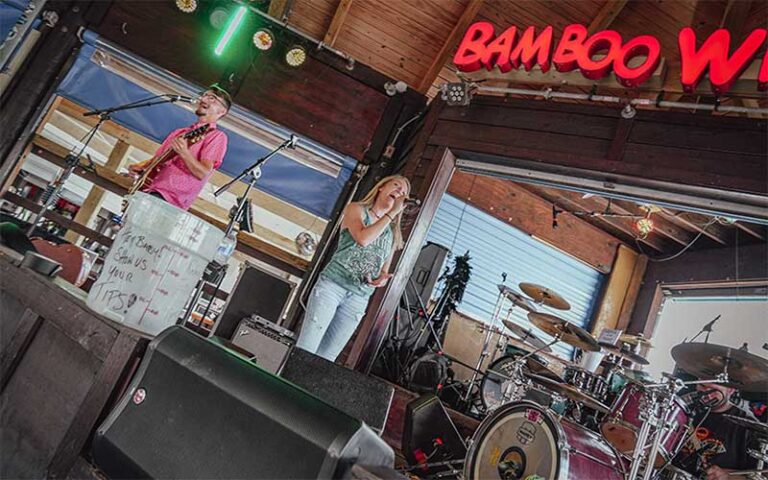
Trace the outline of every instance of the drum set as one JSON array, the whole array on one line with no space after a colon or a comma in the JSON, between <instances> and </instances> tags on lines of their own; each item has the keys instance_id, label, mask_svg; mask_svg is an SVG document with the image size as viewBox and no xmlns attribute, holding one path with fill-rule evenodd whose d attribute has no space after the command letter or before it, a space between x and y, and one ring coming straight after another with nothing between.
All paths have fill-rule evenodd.
<instances>
[{"instance_id":1,"label":"drum set","mask_svg":"<svg viewBox=\"0 0 768 480\"><path fill-rule=\"evenodd\" d=\"M542 305L564 311L571 307L563 297L544 287L528 283L520 283L522 294L504 285L499 285L499 298L481 352L465 395L468 400L477 381L484 417L470 442L462 474L465 479L535 480L542 479L670 480L695 478L671 465L672 461L695 430L692 407L683 400L681 390L705 383L731 386L745 392L764 391L768 381L768 361L742 350L706 343L684 343L676 346L671 353L678 366L701 380L685 381L669 376L656 383L639 368L649 363L638 351L642 348L652 348L651 342L639 335L619 335L617 345L599 342L582 328L558 316L537 311ZM761 474L768 463L768 426L739 418L733 420L748 429L760 440L760 448L747 453L759 461L757 470L742 473L756 479L768 479ZM576 347L584 353L579 365L554 354L551 348L560 342ZM513 309L523 309L532 325L554 339L547 341L531 330L510 320ZM500 336L496 345L491 341L494 333ZM487 361L489 366L484 373L480 367ZM494 328L500 322L506 330Z\"/></svg>"}]
</instances>

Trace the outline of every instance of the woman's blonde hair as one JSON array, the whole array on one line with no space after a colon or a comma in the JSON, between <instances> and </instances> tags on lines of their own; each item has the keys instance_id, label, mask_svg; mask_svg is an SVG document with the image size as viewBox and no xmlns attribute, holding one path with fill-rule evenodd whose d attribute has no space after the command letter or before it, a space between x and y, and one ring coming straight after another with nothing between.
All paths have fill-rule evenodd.
<instances>
[{"instance_id":1,"label":"woman's blonde hair","mask_svg":"<svg viewBox=\"0 0 768 480\"><path fill-rule=\"evenodd\" d=\"M379 191L385 184L393 180L401 180L405 182L407 188L406 197L410 194L411 185L409 180L405 177L401 175L393 175L382 178L359 202L363 206L370 207L374 204ZM402 215L402 211L397 215L395 216L390 225L393 235L393 245L396 250L403 249L404 243L401 229Z\"/></svg>"}]
</instances>

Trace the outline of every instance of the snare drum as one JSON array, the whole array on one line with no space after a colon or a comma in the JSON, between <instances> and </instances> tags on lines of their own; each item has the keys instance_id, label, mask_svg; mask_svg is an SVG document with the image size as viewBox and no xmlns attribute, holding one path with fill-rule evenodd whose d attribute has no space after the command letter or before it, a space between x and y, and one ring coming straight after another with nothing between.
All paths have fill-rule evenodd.
<instances>
[{"instance_id":1,"label":"snare drum","mask_svg":"<svg viewBox=\"0 0 768 480\"><path fill-rule=\"evenodd\" d=\"M586 479L623 480L626 463L614 449L599 435L567 419L557 420L549 410L532 402L524 401L503 405L482 422L473 437L464 466L464 476L466 480L545 478L549 480L582 480Z\"/></svg>"},{"instance_id":2,"label":"snare drum","mask_svg":"<svg viewBox=\"0 0 768 480\"><path fill-rule=\"evenodd\" d=\"M603 378L582 368L573 366L569 366L565 368L565 379L567 383L577 388L600 402L604 402L609 392L608 382Z\"/></svg>"},{"instance_id":3,"label":"snare drum","mask_svg":"<svg viewBox=\"0 0 768 480\"><path fill-rule=\"evenodd\" d=\"M600 425L600 429L605 439L625 455L631 455L634 450L641 427L647 419L644 410L651 405L651 394L641 385L637 383L628 383L611 406L611 410L605 417ZM680 397L674 397L672 408L668 412L664 424L668 426L662 437L658 454L653 464L658 469L675 455L685 440L688 430L688 416L684 405ZM655 428L651 427L649 434L649 440L655 433Z\"/></svg>"}]
</instances>

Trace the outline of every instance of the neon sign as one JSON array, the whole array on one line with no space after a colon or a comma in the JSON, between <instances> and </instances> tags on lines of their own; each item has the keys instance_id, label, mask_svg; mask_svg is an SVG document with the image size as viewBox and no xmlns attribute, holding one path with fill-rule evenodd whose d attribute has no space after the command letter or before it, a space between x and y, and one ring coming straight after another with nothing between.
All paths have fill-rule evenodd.
<instances>
[{"instance_id":1,"label":"neon sign","mask_svg":"<svg viewBox=\"0 0 768 480\"><path fill-rule=\"evenodd\" d=\"M562 73L578 70L588 79L597 80L605 77L612 72L623 86L630 88L638 87L650 78L657 69L661 59L661 46L659 40L650 35L641 35L624 42L620 34L613 30L604 30L590 35L584 25L574 24L566 26L559 40L555 45L552 26L548 26L536 34L534 27L529 27L520 33L514 25L498 35L490 22L475 22L466 32L453 59L455 65L461 72L472 72L485 68L491 71L495 66L504 73L522 66L528 72L536 65L545 73L553 66ZM683 28L678 37L681 62L681 82L686 92L693 92L707 72L714 93L725 94L749 66L768 35L766 29L755 29L729 57L730 33L721 28L710 35L697 49L695 32L690 28ZM768 85L768 52L763 59L758 75L757 88L764 91Z\"/></svg>"}]
</instances>

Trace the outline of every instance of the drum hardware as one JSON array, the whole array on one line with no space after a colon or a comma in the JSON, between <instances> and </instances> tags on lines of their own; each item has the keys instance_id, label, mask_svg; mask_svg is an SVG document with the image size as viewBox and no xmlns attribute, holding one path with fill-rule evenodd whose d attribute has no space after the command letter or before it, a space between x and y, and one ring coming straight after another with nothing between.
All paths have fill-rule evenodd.
<instances>
[{"instance_id":1,"label":"drum hardware","mask_svg":"<svg viewBox=\"0 0 768 480\"><path fill-rule=\"evenodd\" d=\"M560 310L570 310L571 306L564 298L555 292L543 286L531 283L524 283L519 283L519 288L530 298L537 304L543 305Z\"/></svg>"},{"instance_id":2,"label":"drum hardware","mask_svg":"<svg viewBox=\"0 0 768 480\"><path fill-rule=\"evenodd\" d=\"M751 449L746 450L748 455L758 460L757 469L761 471L768 463L768 425L760 422L737 416L726 414L723 416L731 422L750 430L755 436L759 446L759 450ZM753 473L765 473L765 471L760 472L750 472Z\"/></svg>"},{"instance_id":3,"label":"drum hardware","mask_svg":"<svg viewBox=\"0 0 768 480\"><path fill-rule=\"evenodd\" d=\"M469 382L470 386L475 384L478 379L478 373L485 359L490 353L488 349L490 345L492 336L498 322L505 300L509 297L504 293L507 291L505 285L499 284L499 292L493 314L490 327L487 331L483 344L482 350L477 362L473 369L473 373ZM528 358L528 357L549 347L559 340L559 334L550 344L546 344L526 355L520 358L520 362ZM464 404L468 404L472 390L471 386L467 391L463 400ZM515 306L514 304L508 310L505 320L508 320ZM529 316L535 314L529 312Z\"/></svg>"},{"instance_id":4,"label":"drum hardware","mask_svg":"<svg viewBox=\"0 0 768 480\"><path fill-rule=\"evenodd\" d=\"M586 351L600 351L600 346L596 340L584 329L562 318L553 315L542 313L529 313L528 318L536 327L553 337L558 336L563 342Z\"/></svg>"},{"instance_id":5,"label":"drum hardware","mask_svg":"<svg viewBox=\"0 0 768 480\"><path fill-rule=\"evenodd\" d=\"M517 337L521 341L530 345L536 348L541 348L546 346L546 343L533 332L529 329L527 329L507 319L501 321L505 327L511 331L513 335ZM551 348L547 347L542 350L544 351L551 352Z\"/></svg>"},{"instance_id":6,"label":"drum hardware","mask_svg":"<svg viewBox=\"0 0 768 480\"><path fill-rule=\"evenodd\" d=\"M649 364L648 360L638 354L628 350L626 350L616 346L604 343L599 343L601 349L606 352L606 353L637 364L640 365L647 365Z\"/></svg>"},{"instance_id":7,"label":"drum hardware","mask_svg":"<svg viewBox=\"0 0 768 480\"><path fill-rule=\"evenodd\" d=\"M552 391L570 399L577 403L602 413L608 413L610 410L608 406L590 396L586 393L571 385L556 382L550 379L536 375L527 376L534 382L539 384Z\"/></svg>"},{"instance_id":8,"label":"drum hardware","mask_svg":"<svg viewBox=\"0 0 768 480\"><path fill-rule=\"evenodd\" d=\"M521 294L515 291L509 287L503 284L498 284L499 293L509 300L512 304L530 312L534 312L537 311L536 308L529 299L526 298Z\"/></svg>"}]
</instances>

